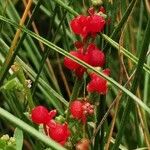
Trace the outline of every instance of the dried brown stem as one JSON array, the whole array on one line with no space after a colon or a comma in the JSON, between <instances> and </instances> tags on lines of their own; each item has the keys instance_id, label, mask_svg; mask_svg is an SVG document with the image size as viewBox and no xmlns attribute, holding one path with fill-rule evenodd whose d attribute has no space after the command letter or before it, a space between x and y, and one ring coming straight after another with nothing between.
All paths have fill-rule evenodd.
<instances>
[{"instance_id":1,"label":"dried brown stem","mask_svg":"<svg viewBox=\"0 0 150 150\"><path fill-rule=\"evenodd\" d=\"M14 50L16 47L18 41L21 33L21 29L19 28L18 28L15 35L10 47L9 52L6 58L5 63L8 64L9 64L9 63L14 52ZM23 26L25 21L26 21L27 15L28 17L28 11L29 13L32 4L32 0L29 0L26 8L25 9L25 10L19 24L19 26Z\"/></svg>"}]
</instances>

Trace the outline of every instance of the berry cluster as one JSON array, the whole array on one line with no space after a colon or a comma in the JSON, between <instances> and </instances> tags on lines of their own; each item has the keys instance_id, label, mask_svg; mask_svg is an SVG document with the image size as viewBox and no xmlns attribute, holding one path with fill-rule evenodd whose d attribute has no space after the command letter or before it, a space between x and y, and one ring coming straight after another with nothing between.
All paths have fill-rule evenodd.
<instances>
[{"instance_id":1,"label":"berry cluster","mask_svg":"<svg viewBox=\"0 0 150 150\"><path fill-rule=\"evenodd\" d=\"M88 36L96 36L96 34L102 31L103 31L105 24L106 23L104 18L98 14L102 14L100 13L105 11L101 9L103 8L101 7L99 12L97 13L96 14L94 8L91 8L88 10L89 14L88 16L84 16L82 15L78 16L72 20L70 24L72 29L75 34L80 35L84 38L86 38Z\"/></svg>"},{"instance_id":2,"label":"berry cluster","mask_svg":"<svg viewBox=\"0 0 150 150\"><path fill-rule=\"evenodd\" d=\"M75 44L76 50L69 51L71 52L69 53L81 60L94 67L98 67L102 68L104 66L105 62L105 56L103 52L93 43L89 42L92 37L93 41L95 39L97 34L103 31L106 23L103 13L105 13L105 11L103 7L100 7L100 9L98 13L95 12L94 8L90 8L88 11L89 15L87 16L80 15L73 19L70 24L72 31L76 34L81 36L82 40L81 42L79 41L75 42ZM91 93L92 92L96 92L100 94L106 94L107 92L107 86L108 88L107 82L104 78L100 77L94 73L89 73L91 80L88 84L87 87L87 91ZM67 57L65 57L64 60L64 65L69 69L74 72L76 76L80 79L81 79L84 73L87 72L86 68L85 68L76 62ZM109 69L106 69L102 72L106 75L109 75L110 73Z\"/></svg>"},{"instance_id":3,"label":"berry cluster","mask_svg":"<svg viewBox=\"0 0 150 150\"><path fill-rule=\"evenodd\" d=\"M102 16L105 11L103 7L102 6L97 14L94 9L90 8L88 11L89 15L88 16L84 16L82 15L78 16L71 21L70 25L74 33L81 36L82 41L79 41L75 42L75 44L76 50L74 50L70 51L70 54L85 62L90 65L94 67L103 68L105 63L105 56L102 50L101 50L96 46L94 42L90 42L95 40L97 34L103 31L106 23L105 18ZM61 123L57 121L53 118L56 116L56 110L52 110L49 112L46 107L41 106L37 106L32 110L31 117L33 122L39 125L39 124L43 124L44 130L46 134L54 140L58 142L63 145L68 141L69 136L71 136L71 132L68 126L69 122L65 122ZM82 79L84 73L87 73L88 76L90 81L87 85L87 90L90 94L91 93L95 92L99 94L106 94L108 89L107 81L103 78L92 72L86 71L88 70L76 62L65 56L64 60L64 64L69 70L73 71L79 80ZM86 124L88 117L94 114L94 110L95 106L91 103L89 99L84 97L85 98L78 98L70 102L69 105L68 113L74 120L78 120L78 123L81 123L81 125L86 125ZM89 140L85 138L81 137L79 138L84 138L81 140L76 142L76 149L88 149L89 145ZM105 68L102 72L106 75L110 75L110 70ZM67 117L67 121L69 121L68 119Z\"/></svg>"},{"instance_id":4,"label":"berry cluster","mask_svg":"<svg viewBox=\"0 0 150 150\"><path fill-rule=\"evenodd\" d=\"M70 111L73 117L73 118L81 120L83 123L86 123L87 118L85 118L89 115L92 115L94 112L94 106L89 103L88 101L80 100L75 100L71 103L70 107Z\"/></svg>"},{"instance_id":5,"label":"berry cluster","mask_svg":"<svg viewBox=\"0 0 150 150\"><path fill-rule=\"evenodd\" d=\"M107 92L108 86L107 85L107 81L101 77L95 74L96 73L91 73L90 76L91 80L88 84L87 87L87 91L90 92L96 92L102 94L106 94ZM103 73L106 75L109 75L110 74L110 70L109 69L105 69L104 71L103 69Z\"/></svg>"},{"instance_id":6,"label":"berry cluster","mask_svg":"<svg viewBox=\"0 0 150 150\"><path fill-rule=\"evenodd\" d=\"M34 108L31 113L31 118L33 122L39 125L39 124L43 124L44 126L45 133L51 137L52 139L63 145L65 144L68 139L68 138L70 135L70 131L68 127L68 124L67 123L63 123L63 124L57 122L53 119L56 115L56 110L51 110L49 113L47 109L48 108L46 108L42 106L38 106Z\"/></svg>"},{"instance_id":7,"label":"berry cluster","mask_svg":"<svg viewBox=\"0 0 150 150\"><path fill-rule=\"evenodd\" d=\"M70 54L73 54L71 55L75 56L85 62L92 66L97 67L102 67L104 65L105 61L105 57L103 52L98 48L97 48L95 44L91 43L88 45L86 49L84 47L82 43L80 43L80 47L79 47L79 43L76 47L78 47L78 49L75 51L71 51ZM64 60L64 65L69 69L74 71L76 75L80 78L82 78L83 75L86 70L86 69L77 63L67 57L65 57Z\"/></svg>"}]
</instances>

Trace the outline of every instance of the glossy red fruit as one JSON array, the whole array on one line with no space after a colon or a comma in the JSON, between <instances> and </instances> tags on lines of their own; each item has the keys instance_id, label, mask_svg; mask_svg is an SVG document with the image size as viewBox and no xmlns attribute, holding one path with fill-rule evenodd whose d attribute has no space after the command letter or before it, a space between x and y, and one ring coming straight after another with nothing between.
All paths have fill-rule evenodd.
<instances>
[{"instance_id":1,"label":"glossy red fruit","mask_svg":"<svg viewBox=\"0 0 150 150\"><path fill-rule=\"evenodd\" d=\"M79 16L78 16L71 21L70 24L71 27L73 32L76 34L81 35L84 37L87 35L87 26L86 28L87 21L87 17L82 15L81 15Z\"/></svg>"},{"instance_id":2,"label":"glossy red fruit","mask_svg":"<svg viewBox=\"0 0 150 150\"><path fill-rule=\"evenodd\" d=\"M52 120L48 123L49 131L49 136L54 140L63 145L67 142L68 138L70 135L70 131L68 127L67 123L62 124L58 123L53 120Z\"/></svg>"},{"instance_id":3,"label":"glossy red fruit","mask_svg":"<svg viewBox=\"0 0 150 150\"><path fill-rule=\"evenodd\" d=\"M95 67L102 67L104 65L105 61L105 56L103 52L98 48L94 45L96 44L91 43L88 47L87 49L86 56L88 60L87 63Z\"/></svg>"},{"instance_id":4,"label":"glossy red fruit","mask_svg":"<svg viewBox=\"0 0 150 150\"><path fill-rule=\"evenodd\" d=\"M103 78L99 76L94 73L92 73L91 75L90 73L91 80L88 84L87 87L87 91L90 92L96 92L100 94L104 94L104 96L107 92L108 88L107 81ZM104 74L109 75L110 74L110 70L109 69L105 69L103 72Z\"/></svg>"},{"instance_id":5,"label":"glossy red fruit","mask_svg":"<svg viewBox=\"0 0 150 150\"><path fill-rule=\"evenodd\" d=\"M91 15L93 16L88 16L87 21L88 22L86 26L87 26L88 33L92 34L102 32L104 29L106 21L105 20L102 16L96 15Z\"/></svg>"},{"instance_id":6,"label":"glossy red fruit","mask_svg":"<svg viewBox=\"0 0 150 150\"><path fill-rule=\"evenodd\" d=\"M65 57L64 60L64 64L68 69L73 70L78 78L82 78L83 75L86 70L86 69L79 64L67 57ZM83 61L85 61L85 55L81 52L83 51L82 48L80 48L76 51L72 51L69 53Z\"/></svg>"},{"instance_id":7,"label":"glossy red fruit","mask_svg":"<svg viewBox=\"0 0 150 150\"><path fill-rule=\"evenodd\" d=\"M48 110L43 106L38 106L34 108L31 113L31 118L34 123L39 124L47 124L45 123L49 122L50 118Z\"/></svg>"},{"instance_id":8,"label":"glossy red fruit","mask_svg":"<svg viewBox=\"0 0 150 150\"><path fill-rule=\"evenodd\" d=\"M90 9L89 10L90 16L85 16L81 15L75 18L70 22L70 27L71 25L72 30L75 34L80 35L84 38L87 38L85 37L90 36L95 35L95 34L103 31L105 26L106 21L105 20L102 16L96 15L96 13L94 13L94 9L92 8Z\"/></svg>"},{"instance_id":9,"label":"glossy red fruit","mask_svg":"<svg viewBox=\"0 0 150 150\"><path fill-rule=\"evenodd\" d=\"M72 102L70 106L70 111L73 117L77 119L81 119L83 114L83 108L82 110L83 103L81 101L77 100L76 100Z\"/></svg>"},{"instance_id":10,"label":"glossy red fruit","mask_svg":"<svg viewBox=\"0 0 150 150\"><path fill-rule=\"evenodd\" d=\"M64 60L64 64L68 69L73 70L77 69L80 65L74 61L67 57L65 57ZM82 55L77 51L72 51L69 53L76 57L80 59L82 58Z\"/></svg>"},{"instance_id":11,"label":"glossy red fruit","mask_svg":"<svg viewBox=\"0 0 150 150\"><path fill-rule=\"evenodd\" d=\"M92 105L87 101L84 101L76 100L72 102L70 106L70 111L72 115L75 119L77 119L83 121L81 122L85 124L87 119L88 114L89 115L92 115L94 112L94 106Z\"/></svg>"}]
</instances>

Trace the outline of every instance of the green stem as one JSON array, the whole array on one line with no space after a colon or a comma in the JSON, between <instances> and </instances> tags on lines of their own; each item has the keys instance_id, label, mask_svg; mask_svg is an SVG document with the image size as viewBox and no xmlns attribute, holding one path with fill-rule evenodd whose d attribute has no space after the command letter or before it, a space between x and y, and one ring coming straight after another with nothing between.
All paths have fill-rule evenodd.
<instances>
[{"instance_id":1,"label":"green stem","mask_svg":"<svg viewBox=\"0 0 150 150\"><path fill-rule=\"evenodd\" d=\"M70 7L60 0L52 0L54 1L58 4L64 8L73 15L75 16L80 15Z\"/></svg>"},{"instance_id":2,"label":"green stem","mask_svg":"<svg viewBox=\"0 0 150 150\"><path fill-rule=\"evenodd\" d=\"M79 94L81 88L83 84L83 83L82 79L80 79L76 78L74 86L72 92L70 99L70 101L71 101L77 98Z\"/></svg>"},{"instance_id":3,"label":"green stem","mask_svg":"<svg viewBox=\"0 0 150 150\"><path fill-rule=\"evenodd\" d=\"M133 9L135 4L136 4L136 0L132 0L129 5L129 6L123 16L121 20L117 26L112 33L110 37L113 39L114 37L115 39L117 35L121 30L121 29L126 22L131 13Z\"/></svg>"},{"instance_id":4,"label":"green stem","mask_svg":"<svg viewBox=\"0 0 150 150\"><path fill-rule=\"evenodd\" d=\"M101 128L97 133L95 139L94 150L103 150L104 148L104 122L102 126L101 127ZM96 116L97 114L96 118L97 116L97 121L96 126L98 126L102 119L105 114L105 98L106 97L102 96L100 98L100 103L97 109L97 111Z\"/></svg>"},{"instance_id":5,"label":"green stem","mask_svg":"<svg viewBox=\"0 0 150 150\"><path fill-rule=\"evenodd\" d=\"M137 56L139 54L139 50L141 45L141 39L142 41L141 37L142 29L142 25L144 14L144 6L143 2L144 4L143 0L140 0L140 9L139 20L138 25L137 38L136 36L137 42L136 42Z\"/></svg>"},{"instance_id":6,"label":"green stem","mask_svg":"<svg viewBox=\"0 0 150 150\"><path fill-rule=\"evenodd\" d=\"M30 126L26 123L13 115L8 112L2 108L0 106L0 116L3 118L16 125L23 130L27 132L31 135L33 136L40 141L41 141L52 148L56 150L67 150L59 144L57 143L47 136L46 136L32 127L33 126Z\"/></svg>"},{"instance_id":7,"label":"green stem","mask_svg":"<svg viewBox=\"0 0 150 150\"><path fill-rule=\"evenodd\" d=\"M2 16L5 16L6 9L8 5L8 0L6 0L5 3L4 10L3 8ZM2 33L3 29L3 22L0 22L0 32L1 33ZM1 36L1 34L0 33L0 36Z\"/></svg>"},{"instance_id":8,"label":"green stem","mask_svg":"<svg viewBox=\"0 0 150 150\"><path fill-rule=\"evenodd\" d=\"M42 58L40 68L37 74L37 76L34 83L32 90L32 95L34 95L35 91L38 81L39 78L41 73L46 60L50 53L50 48L46 48L45 52ZM67 12L66 10L57 28L53 37L51 41L54 42L55 42L55 40L59 30L60 30L60 28L66 16ZM52 18L52 23L51 23L49 31L51 31L52 24L54 23L54 20L57 13L57 10L58 6L56 6L54 12L54 14ZM50 33L48 36L48 38L50 34L51 35Z\"/></svg>"},{"instance_id":9,"label":"green stem","mask_svg":"<svg viewBox=\"0 0 150 150\"><path fill-rule=\"evenodd\" d=\"M44 54L41 61L41 64L36 77L32 88L32 95L34 96L37 84L38 84L38 80L40 76L44 66L45 62L47 58L50 53L50 49L47 47L45 47L44 50ZM47 38L48 40L51 34L52 26L52 25L54 22L54 21L57 11L58 6L55 6L54 13L52 16L51 20L50 18L51 21L48 32ZM58 88L58 85L57 86Z\"/></svg>"},{"instance_id":10,"label":"green stem","mask_svg":"<svg viewBox=\"0 0 150 150\"><path fill-rule=\"evenodd\" d=\"M150 73L149 75L146 71L145 73L145 77L144 86L144 95L143 99L146 105L147 103L148 105L148 99L149 89L150 85L148 84L150 80ZM147 65L150 66L150 55L148 55L147 58ZM150 47L150 45L148 46ZM149 49L150 49L150 48L149 48Z\"/></svg>"},{"instance_id":11,"label":"green stem","mask_svg":"<svg viewBox=\"0 0 150 150\"><path fill-rule=\"evenodd\" d=\"M138 111L137 109L137 105L134 105L132 109L132 110L134 113L133 112L135 126L136 138L135 138L137 142L138 147L141 147L142 146L142 142L141 138L140 134L141 136L140 131L139 121L138 114L137 110Z\"/></svg>"},{"instance_id":12,"label":"green stem","mask_svg":"<svg viewBox=\"0 0 150 150\"><path fill-rule=\"evenodd\" d=\"M149 17L145 33L140 55L139 60L135 74L135 76L133 81L132 86L130 91L134 94L136 94L136 92L138 85L139 82L142 74L142 71L141 71L143 67L146 56L148 49L148 47L150 39L150 17ZM119 145L121 141L124 131L126 123L128 123L129 115L131 110L134 105L133 101L130 100L132 99L128 97L125 109L123 113L123 115L121 121L120 127L116 138L115 145L113 146L113 150L117 150L119 149Z\"/></svg>"},{"instance_id":13,"label":"green stem","mask_svg":"<svg viewBox=\"0 0 150 150\"><path fill-rule=\"evenodd\" d=\"M83 83L82 79L78 79L77 76L75 82L72 92L72 93L70 97L69 106L68 107L66 117L66 121L69 117L69 113L70 115L69 111L69 107L72 101L76 99L78 96Z\"/></svg>"},{"instance_id":14,"label":"green stem","mask_svg":"<svg viewBox=\"0 0 150 150\"><path fill-rule=\"evenodd\" d=\"M25 96L24 94L26 100L27 100L31 111L34 107L35 106L33 101L30 89L28 86L28 84L23 71L21 67L20 68L19 64L15 63L15 67L17 68L16 74L18 78L22 84L24 88L24 92Z\"/></svg>"}]
</instances>

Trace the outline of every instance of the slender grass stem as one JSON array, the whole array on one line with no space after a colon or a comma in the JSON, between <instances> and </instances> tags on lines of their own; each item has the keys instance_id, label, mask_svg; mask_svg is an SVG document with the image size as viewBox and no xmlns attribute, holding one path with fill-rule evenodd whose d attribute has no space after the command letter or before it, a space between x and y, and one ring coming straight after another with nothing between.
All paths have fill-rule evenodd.
<instances>
[{"instance_id":1,"label":"slender grass stem","mask_svg":"<svg viewBox=\"0 0 150 150\"><path fill-rule=\"evenodd\" d=\"M148 47L150 39L150 16L147 24L147 27L145 33L143 42L141 50L141 52L138 63L134 78L131 89L131 92L135 94L141 77L141 71L144 64L145 59L144 59L146 56L148 49ZM128 118L130 117L128 117L132 108L134 105L133 101L128 97L128 98L124 112L122 117L120 126L116 139L115 143L113 147L113 150L117 150L119 147L119 145L121 141L124 131L126 123L128 123Z\"/></svg>"},{"instance_id":2,"label":"slender grass stem","mask_svg":"<svg viewBox=\"0 0 150 150\"><path fill-rule=\"evenodd\" d=\"M129 5L129 6L126 10L126 11L123 16L121 20L110 36L112 39L115 38L118 33L118 31L119 33L122 27L126 22L128 18L132 12L137 0L132 0Z\"/></svg>"},{"instance_id":3,"label":"slender grass stem","mask_svg":"<svg viewBox=\"0 0 150 150\"><path fill-rule=\"evenodd\" d=\"M50 61L48 58L46 61L47 65L50 75L50 76L52 79L56 88L59 89L56 77L55 78L55 74ZM39 35L39 32L36 25L34 21L33 20L32 25L33 29L35 33ZM44 47L43 43L39 42L39 45L42 51L44 52ZM29 16L31 19L32 15L31 12L29 10ZM25 8L27 4L26 0L23 0L25 6Z\"/></svg>"},{"instance_id":4,"label":"slender grass stem","mask_svg":"<svg viewBox=\"0 0 150 150\"><path fill-rule=\"evenodd\" d=\"M94 150L103 150L104 148L104 123L103 121L103 126L102 124L100 131L99 129L99 133L98 131L95 137ZM97 121L96 125L98 126L100 121L102 120L105 113L105 104L106 98L103 96L101 96L100 99L100 103L97 109L96 118L97 116Z\"/></svg>"},{"instance_id":5,"label":"slender grass stem","mask_svg":"<svg viewBox=\"0 0 150 150\"><path fill-rule=\"evenodd\" d=\"M20 68L19 64L15 63L13 67L11 68L14 68L14 72L15 72L18 78L23 85L24 87L24 94L25 98L27 101L29 105L31 111L34 107L34 104L31 93L30 88L29 89L28 84L23 71L21 67Z\"/></svg>"},{"instance_id":6,"label":"slender grass stem","mask_svg":"<svg viewBox=\"0 0 150 150\"><path fill-rule=\"evenodd\" d=\"M11 44L11 46L9 50L9 52L6 59L4 63L4 65L1 70L0 79L0 83L2 83L6 76L5 76L12 62L13 54L14 56L14 51L18 42L20 35L22 30L19 28L18 28L15 35L13 40ZM29 0L26 8L20 21L19 26L23 26L26 19L28 15L28 13L30 9L32 4L32 0Z\"/></svg>"},{"instance_id":7,"label":"slender grass stem","mask_svg":"<svg viewBox=\"0 0 150 150\"><path fill-rule=\"evenodd\" d=\"M79 14L70 7L64 3L60 0L54 0L55 2L67 10L67 11L76 16L79 15Z\"/></svg>"},{"instance_id":8,"label":"slender grass stem","mask_svg":"<svg viewBox=\"0 0 150 150\"><path fill-rule=\"evenodd\" d=\"M101 36L115 48L118 50L120 50L120 52L124 54L126 56L133 62L136 64L138 63L139 59L131 53L126 49L121 46L119 46L119 44L111 39L111 38L104 34L101 34ZM146 64L144 64L143 69L150 74L150 67Z\"/></svg>"}]
</instances>

